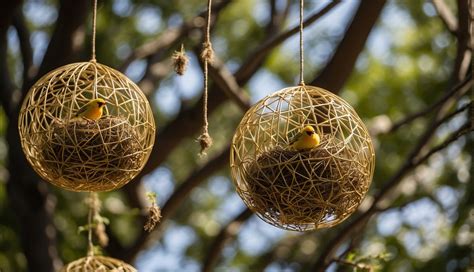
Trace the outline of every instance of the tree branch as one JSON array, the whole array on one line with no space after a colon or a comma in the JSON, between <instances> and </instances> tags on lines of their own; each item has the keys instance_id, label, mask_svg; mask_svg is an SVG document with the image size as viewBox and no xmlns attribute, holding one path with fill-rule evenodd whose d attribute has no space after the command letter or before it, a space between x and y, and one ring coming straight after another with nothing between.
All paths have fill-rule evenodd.
<instances>
[{"instance_id":1,"label":"tree branch","mask_svg":"<svg viewBox=\"0 0 474 272\"><path fill-rule=\"evenodd\" d=\"M14 89L13 83L12 83L8 66L7 59L8 51L7 34L8 26L0 26L0 99L1 105L7 117L10 117L12 114L12 97Z\"/></svg>"},{"instance_id":2,"label":"tree branch","mask_svg":"<svg viewBox=\"0 0 474 272\"><path fill-rule=\"evenodd\" d=\"M23 13L21 10L17 10L14 17L12 23L16 30L18 36L21 54L23 67L23 83L30 81L34 71L32 70L33 66L33 54L32 47L30 41L30 34L28 29L25 23Z\"/></svg>"},{"instance_id":3,"label":"tree branch","mask_svg":"<svg viewBox=\"0 0 474 272\"><path fill-rule=\"evenodd\" d=\"M330 260L341 244L351 236L359 226L369 220L373 215L377 213L379 209L378 205L402 180L408 173L425 161L429 157L423 157L423 160L418 160L416 159L432 137L439 126L448 120L455 114L449 114L444 117L441 117L449 107L451 105L447 99L430 123L424 132L419 138L416 145L408 155L403 165L399 169L382 187L377 194L368 210L361 214L351 222L342 228L336 237L329 242L327 246L323 251L313 267L315 271L323 271L329 266L331 262Z\"/></svg>"},{"instance_id":4,"label":"tree branch","mask_svg":"<svg viewBox=\"0 0 474 272\"><path fill-rule=\"evenodd\" d=\"M209 177L214 173L229 163L230 152L230 148L227 148L222 151L217 156L210 160L204 165L199 169L195 170L173 193L163 206L162 211L162 222L164 221L163 219L167 219L171 217L181 204L187 198L194 188L198 186L204 182Z\"/></svg>"},{"instance_id":5,"label":"tree branch","mask_svg":"<svg viewBox=\"0 0 474 272\"><path fill-rule=\"evenodd\" d=\"M192 107L181 110L177 117L156 135L156 141L161 143L160 148L154 148L146 165L136 180L139 180L144 175L152 171L161 164L172 150L180 143L183 138L193 136L201 127L201 123L200 119L202 108L202 98L199 102ZM238 70L234 75L236 83L240 86L245 85L251 77L261 66L263 61L256 62L251 61L256 58L264 59L271 51L263 48L261 52L250 54ZM221 92L216 92L217 85L212 84L209 92L214 94L209 96L208 107L209 114L211 114L217 107L227 99L226 95ZM286 34L284 38L279 38L277 42L272 42L275 46L291 36ZM266 38L265 44L273 37L269 34L270 36ZM178 135L174 132L179 130L183 132ZM313 22L317 19L313 19Z\"/></svg>"},{"instance_id":6,"label":"tree branch","mask_svg":"<svg viewBox=\"0 0 474 272\"><path fill-rule=\"evenodd\" d=\"M62 265L58 255L56 244L56 229L53 224L52 217L55 206L55 202L52 196L48 193L47 184L40 179L27 163L21 148L17 126L20 105L19 101L12 99L13 90L9 89L5 92L9 97L2 96L2 100L8 99L10 113L6 136L8 144L8 165L9 175L7 185L9 203L10 207L15 207L15 212L20 228L20 234L23 250L27 260L30 271L58 271ZM38 76L53 68L70 61L82 43L80 37L84 35L81 27L87 13L88 1L78 1L74 2L64 0L61 4L57 25L39 72ZM31 54L28 50L27 35L21 21L16 21L25 68L27 72L31 63ZM31 78L26 71L28 82L23 82L22 94L25 94L32 82ZM2 42L2 47L7 44ZM11 9L11 14L15 14Z\"/></svg>"},{"instance_id":7,"label":"tree branch","mask_svg":"<svg viewBox=\"0 0 474 272\"><path fill-rule=\"evenodd\" d=\"M162 218L155 228L152 235L142 229L138 237L130 247L123 248L122 252L118 252L115 248L107 248L107 251L112 255L128 261L133 260L138 252L143 249L143 246L149 243L151 238L158 239L162 234L165 222L173 215L182 203L188 197L192 190L207 180L208 177L229 163L230 148L227 148L215 157L207 162L204 166L192 172L173 193L163 206L161 210Z\"/></svg>"},{"instance_id":8,"label":"tree branch","mask_svg":"<svg viewBox=\"0 0 474 272\"><path fill-rule=\"evenodd\" d=\"M36 80L49 71L62 65L79 60L79 54L83 47L85 36L85 29L84 25L87 17L90 11L90 1L74 1L62 0L60 3L57 22L46 52L35 79ZM32 82L25 84L28 90Z\"/></svg>"},{"instance_id":9,"label":"tree branch","mask_svg":"<svg viewBox=\"0 0 474 272\"><path fill-rule=\"evenodd\" d=\"M472 50L469 46L471 36L469 32L469 8L468 1L464 0L457 0L458 14L458 30L456 34L457 40L457 54L455 60L454 67L454 71L453 75L452 82L456 83L464 79L469 70L472 57Z\"/></svg>"},{"instance_id":10,"label":"tree branch","mask_svg":"<svg viewBox=\"0 0 474 272\"><path fill-rule=\"evenodd\" d=\"M249 97L245 96L236 79L230 72L222 61L216 58L210 66L209 71L211 76L219 88L225 92L229 98L235 102L245 113L251 106ZM250 61L245 64L249 66L256 65L261 65L262 61L261 61L265 56L271 52L271 50L299 31L299 26L297 26L269 40L252 53L250 58L247 59ZM322 17L333 8L341 2L339 1L334 1L325 6L325 7L305 20L303 24L305 28L318 20L318 19ZM271 18L279 17L273 12L277 12L272 5L272 14ZM276 19L271 19L270 25L274 26ZM243 76L236 72L236 76Z\"/></svg>"},{"instance_id":11,"label":"tree branch","mask_svg":"<svg viewBox=\"0 0 474 272\"><path fill-rule=\"evenodd\" d=\"M174 44L187 35L193 30L198 29L204 27L205 22L203 17L205 16L207 11L204 11L192 19L188 21L183 23L180 27L168 29L160 35L155 39L151 41L144 44L136 49L126 58L118 70L125 71L132 62L138 59L146 58L160 53L167 50ZM232 2L232 0L225 0L217 3L213 4L212 9L214 19L219 12Z\"/></svg>"},{"instance_id":12,"label":"tree branch","mask_svg":"<svg viewBox=\"0 0 474 272\"><path fill-rule=\"evenodd\" d=\"M17 14L22 1L7 1L0 11L0 99L4 110L8 118L6 138L8 145L8 159L7 165L9 173L6 186L8 203L9 207L14 208L17 222L20 228L19 233L22 248L26 258L28 268L32 271L49 271L58 270L61 265L55 246L56 232L51 219L54 203L51 198L47 198L46 184L38 182L38 178L27 164L21 149L17 127L18 118L17 114L18 108L18 101L13 99L14 87L9 76L7 60L7 32L12 20L13 14Z\"/></svg>"},{"instance_id":13,"label":"tree branch","mask_svg":"<svg viewBox=\"0 0 474 272\"><path fill-rule=\"evenodd\" d=\"M10 117L13 109L12 100L13 91L14 87L11 79L7 61L8 59L8 50L7 33L11 23L13 15L19 5L20 7L21 1L7 1L0 11L0 102L4 111L8 117Z\"/></svg>"},{"instance_id":14,"label":"tree branch","mask_svg":"<svg viewBox=\"0 0 474 272\"><path fill-rule=\"evenodd\" d=\"M415 120L420 117L424 116L437 109L453 96L459 92L461 96L470 89L474 82L471 77L472 76L467 76L463 81L459 83L453 88L434 103L429 106L423 110L408 116L399 121L392 125L392 127L385 133L391 133L397 130L401 127Z\"/></svg>"},{"instance_id":15,"label":"tree branch","mask_svg":"<svg viewBox=\"0 0 474 272\"><path fill-rule=\"evenodd\" d=\"M147 65L145 70L145 74L143 76L137 84L144 94L148 97L158 88L160 83L162 79L166 77L172 69L172 63L170 59L161 60L165 53L163 49L162 54L155 55L148 57L147 61Z\"/></svg>"},{"instance_id":16,"label":"tree branch","mask_svg":"<svg viewBox=\"0 0 474 272\"><path fill-rule=\"evenodd\" d=\"M421 165L422 164L427 160L434 154L444 149L450 145L452 143L457 140L462 136L467 134L468 133L473 131L473 129L471 125L468 120L461 128L460 128L452 134L442 143L436 146L429 151L424 155L417 159L415 164L417 165Z\"/></svg>"},{"instance_id":17,"label":"tree branch","mask_svg":"<svg viewBox=\"0 0 474 272\"><path fill-rule=\"evenodd\" d=\"M309 239L313 239L309 236L313 233L309 232L305 232L300 235L293 235L287 236L279 240L275 246L256 258L256 262L249 266L249 271L265 271L268 265L274 262L278 262L287 258L289 254L295 252L299 246L299 244L302 240ZM302 268L301 271L305 271Z\"/></svg>"},{"instance_id":18,"label":"tree branch","mask_svg":"<svg viewBox=\"0 0 474 272\"><path fill-rule=\"evenodd\" d=\"M242 67L248 67L248 69L242 69L237 73L235 75L236 78L248 78L256 68L262 65L262 63L268 54L276 47L281 44L299 31L299 25L298 25L266 41L251 54L243 64ZM336 0L331 2L319 11L310 16L304 21L303 26L306 27L310 25L320 19L341 2L340 0Z\"/></svg>"},{"instance_id":19,"label":"tree branch","mask_svg":"<svg viewBox=\"0 0 474 272\"><path fill-rule=\"evenodd\" d=\"M458 27L458 23L456 18L445 3L444 0L432 0L432 2L440 18L447 28L452 34L457 35Z\"/></svg>"},{"instance_id":20,"label":"tree branch","mask_svg":"<svg viewBox=\"0 0 474 272\"><path fill-rule=\"evenodd\" d=\"M252 210L246 208L238 215L226 225L222 227L219 233L214 239L207 254L201 271L206 272L214 271L214 268L220 257L221 253L224 248L226 244L230 243L237 235L239 231L242 226L253 214Z\"/></svg>"},{"instance_id":21,"label":"tree branch","mask_svg":"<svg viewBox=\"0 0 474 272\"><path fill-rule=\"evenodd\" d=\"M342 88L352 72L354 66L359 55L363 49L367 39L381 12L385 4L386 0L376 0L372 1L361 1L352 21L346 31L343 38L339 44L335 52L320 74L311 83L310 85L319 86L337 93Z\"/></svg>"},{"instance_id":22,"label":"tree branch","mask_svg":"<svg viewBox=\"0 0 474 272\"><path fill-rule=\"evenodd\" d=\"M445 103L437 113L436 117L432 120L430 125L419 139L417 144L408 156L406 161L381 189L375 198L370 208L364 213L360 215L350 223L343 227L336 237L330 241L323 251L313 267L315 271L323 271L330 264L326 261L331 258L339 247L341 243L349 237L353 233L355 228L368 220L371 216L377 212L377 205L385 195L393 189L402 179L405 175L407 173L415 167L414 162L415 157L416 157L432 136L434 132L439 125L437 121L442 113L446 110L448 103ZM453 74L458 75L460 65L455 65ZM464 53L463 48L458 48L458 56ZM462 76L461 80L465 78Z\"/></svg>"},{"instance_id":23,"label":"tree branch","mask_svg":"<svg viewBox=\"0 0 474 272\"><path fill-rule=\"evenodd\" d=\"M243 91L237 82L235 78L222 61L216 56L214 56L214 60L210 63L209 68L209 73L214 82L220 90L221 90L245 113L251 106L250 99Z\"/></svg>"}]
</instances>

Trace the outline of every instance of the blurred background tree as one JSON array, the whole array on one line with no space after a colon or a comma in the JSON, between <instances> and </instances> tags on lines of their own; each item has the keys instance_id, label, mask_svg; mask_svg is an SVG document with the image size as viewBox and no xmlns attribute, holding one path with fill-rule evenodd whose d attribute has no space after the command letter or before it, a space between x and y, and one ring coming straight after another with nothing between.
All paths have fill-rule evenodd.
<instances>
[{"instance_id":1,"label":"blurred background tree","mask_svg":"<svg viewBox=\"0 0 474 272\"><path fill-rule=\"evenodd\" d=\"M305 233L283 231L263 223L246 208L235 193L229 174L229 145L234 129L249 106L269 93L296 83L298 74L298 1L216 0L213 6L212 41L219 60L210 69L211 84L209 96L210 132L216 142L206 158L199 158L196 138L201 131L202 71L197 55L203 40L205 1L115 0L99 1L97 48L98 61L121 70L139 85L151 101L158 128L155 148L142 174L119 191L101 194L103 213L111 222L108 228L109 242L103 253L131 263L141 271L262 271L336 271L378 269L385 271L464 271L472 266L474 220L472 174L472 103L468 93L473 83L471 73L472 46L468 23L474 14L468 0L306 1L306 59L305 82L334 91L352 104L369 128L376 146L376 170L370 192L357 213L337 227ZM3 3L0 18L0 271L52 271L86 254L86 238L76 230L86 222L87 208L82 201L86 194L61 190L40 180L23 158L17 131L17 117L22 98L33 82L50 70L71 62L88 60L90 55L91 27L91 1L14 0ZM143 231L147 205L145 191L155 191L164 217L152 234ZM191 58L189 69L182 78L174 74L171 62L172 52L180 48L182 42Z\"/></svg>"}]
</instances>

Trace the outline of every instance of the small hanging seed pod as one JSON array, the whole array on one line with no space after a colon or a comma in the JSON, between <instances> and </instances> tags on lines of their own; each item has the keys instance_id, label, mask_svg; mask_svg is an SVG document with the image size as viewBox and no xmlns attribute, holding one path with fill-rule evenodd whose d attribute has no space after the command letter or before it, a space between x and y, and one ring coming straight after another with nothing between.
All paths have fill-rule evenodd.
<instances>
[{"instance_id":1,"label":"small hanging seed pod","mask_svg":"<svg viewBox=\"0 0 474 272\"><path fill-rule=\"evenodd\" d=\"M273 225L284 229L302 231L333 226L341 222L356 210L368 190L373 176L375 156L371 139L366 128L352 107L340 97L320 88L309 86L299 86L283 89L259 101L245 114L234 135L231 150L231 174L238 193L249 208L265 221ZM307 150L296 150L290 146L290 139L308 125L312 126L322 140L317 147Z\"/></svg>"},{"instance_id":2,"label":"small hanging seed pod","mask_svg":"<svg viewBox=\"0 0 474 272\"><path fill-rule=\"evenodd\" d=\"M47 181L62 188L74 191L107 191L116 189L126 184L141 171L151 152L155 137L155 126L152 111L146 98L137 85L120 72L99 63L92 61L65 65L47 74L32 86L23 103L19 118L19 130L23 149L27 159L39 175ZM87 114L83 117L77 116L79 110L94 99L102 99L102 114Z\"/></svg>"},{"instance_id":3,"label":"small hanging seed pod","mask_svg":"<svg viewBox=\"0 0 474 272\"><path fill-rule=\"evenodd\" d=\"M110 271L131 272L138 272L135 268L128 264L120 260L108 257L100 256L89 256L76 260L64 266L61 270L61 272L99 272L97 271L106 272Z\"/></svg>"}]
</instances>

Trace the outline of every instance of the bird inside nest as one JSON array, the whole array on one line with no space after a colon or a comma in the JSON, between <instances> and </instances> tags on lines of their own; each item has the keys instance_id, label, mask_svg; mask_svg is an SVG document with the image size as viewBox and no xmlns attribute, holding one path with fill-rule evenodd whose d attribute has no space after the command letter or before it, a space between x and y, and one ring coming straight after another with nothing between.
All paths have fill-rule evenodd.
<instances>
[{"instance_id":1,"label":"bird inside nest","mask_svg":"<svg viewBox=\"0 0 474 272\"><path fill-rule=\"evenodd\" d=\"M311 149L317 147L320 143L320 137L316 132L313 126L307 125L297 134L290 140L289 146L294 149L298 150L302 150Z\"/></svg>"},{"instance_id":2,"label":"bird inside nest","mask_svg":"<svg viewBox=\"0 0 474 272\"><path fill-rule=\"evenodd\" d=\"M75 115L75 117L81 117L87 120L93 120L93 121L97 120L101 118L103 114L103 109L105 108L106 104L105 100L101 98L97 98L90 101L79 109Z\"/></svg>"}]
</instances>

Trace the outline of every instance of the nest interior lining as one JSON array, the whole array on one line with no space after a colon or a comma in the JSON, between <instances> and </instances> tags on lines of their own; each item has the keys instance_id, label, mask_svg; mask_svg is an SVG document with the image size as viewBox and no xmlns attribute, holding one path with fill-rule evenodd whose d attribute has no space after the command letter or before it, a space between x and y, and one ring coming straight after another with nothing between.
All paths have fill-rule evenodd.
<instances>
[{"instance_id":1,"label":"nest interior lining","mask_svg":"<svg viewBox=\"0 0 474 272\"><path fill-rule=\"evenodd\" d=\"M107 116L96 121L89 120L81 118L77 118L65 123L61 122L54 122L51 131L47 136L40 150L45 167L54 170L49 173L52 179L60 186L64 186L79 191L87 191L98 188L102 191L110 190L127 182L131 174L141 169L143 162L143 152L137 133L125 118Z\"/></svg>"},{"instance_id":2,"label":"nest interior lining","mask_svg":"<svg viewBox=\"0 0 474 272\"><path fill-rule=\"evenodd\" d=\"M301 151L291 150L278 147L263 153L250 165L246 174L247 185L245 189L248 203L253 210L276 220L285 225L298 224L324 224L344 217L351 211L358 206L368 186L365 182L366 178L369 174L361 171L350 158L358 155L349 149L344 149L342 143L333 146L324 141L321 145L311 150Z\"/></svg>"}]
</instances>

